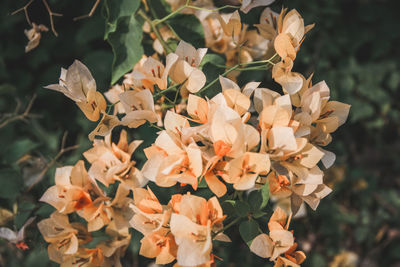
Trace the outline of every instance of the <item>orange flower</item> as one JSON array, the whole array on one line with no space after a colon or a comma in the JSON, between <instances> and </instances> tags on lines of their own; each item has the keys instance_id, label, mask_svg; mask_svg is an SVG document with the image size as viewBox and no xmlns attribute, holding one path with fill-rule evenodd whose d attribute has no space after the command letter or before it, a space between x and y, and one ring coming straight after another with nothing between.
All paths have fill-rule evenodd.
<instances>
[{"instance_id":1,"label":"orange flower","mask_svg":"<svg viewBox=\"0 0 400 267\"><path fill-rule=\"evenodd\" d=\"M146 235L142 238L141 243L141 247L139 253L141 255L150 258L156 258L156 264L163 264L161 265L167 264L175 260L177 253L177 246L175 242L174 237L169 229L164 228L160 228L159 230Z\"/></svg>"},{"instance_id":2,"label":"orange flower","mask_svg":"<svg viewBox=\"0 0 400 267\"><path fill-rule=\"evenodd\" d=\"M178 245L177 256L177 263L181 266L197 266L211 262L212 258L211 253L212 247L211 232L217 232L223 227L222 222L225 217L219 204L218 200L214 197L207 201L203 198L191 195L187 195L182 196L179 206L179 214L175 213L172 214L170 223L171 231L175 238L176 244Z\"/></svg>"},{"instance_id":3,"label":"orange flower","mask_svg":"<svg viewBox=\"0 0 400 267\"><path fill-rule=\"evenodd\" d=\"M50 260L54 261L61 264L65 261L65 257L69 255L73 255L78 252L78 248L80 244L85 244L91 241L92 239L86 228L83 224L78 223L74 223L70 224L67 215L65 215L55 212L49 218L43 220L38 223L38 227L45 240L50 243L48 248L48 252Z\"/></svg>"},{"instance_id":4,"label":"orange flower","mask_svg":"<svg viewBox=\"0 0 400 267\"><path fill-rule=\"evenodd\" d=\"M131 156L137 148L143 141L141 140L135 140L128 144L127 139L127 132L122 129L118 144L112 143L111 140L111 134L107 135L104 140L95 139L92 148L83 153L84 157L91 163L88 173L91 177L99 181L108 187L111 184L117 180L131 188L144 186L147 181L143 177L138 169L134 167L136 162L131 160Z\"/></svg>"},{"instance_id":5,"label":"orange flower","mask_svg":"<svg viewBox=\"0 0 400 267\"><path fill-rule=\"evenodd\" d=\"M104 196L104 195L93 179L87 174L83 161L78 161L75 166L68 166L56 169L55 185L49 188L43 195L40 200L41 201L46 202L56 208L61 213L66 214L89 207L92 203L92 195Z\"/></svg>"},{"instance_id":6,"label":"orange flower","mask_svg":"<svg viewBox=\"0 0 400 267\"><path fill-rule=\"evenodd\" d=\"M200 48L196 50L192 45L187 43L183 41L180 41L174 55L178 56L178 60L172 66L169 74L172 81L179 84L183 84L181 92L185 98L188 94L188 92L195 93L199 91L204 85L206 81L206 78L204 74L199 68L201 62L207 51L207 48Z\"/></svg>"},{"instance_id":7,"label":"orange flower","mask_svg":"<svg viewBox=\"0 0 400 267\"><path fill-rule=\"evenodd\" d=\"M190 184L196 190L198 183L198 178L202 173L203 168L202 155L200 148L193 142L186 144L181 140L181 130L185 125L189 126L187 120L180 116L171 112L167 112L164 123L166 130L161 132L151 147L145 149L145 154L148 159L144 165L142 170L143 176L160 186L167 187L174 186L177 182L185 184Z\"/></svg>"},{"instance_id":8,"label":"orange flower","mask_svg":"<svg viewBox=\"0 0 400 267\"><path fill-rule=\"evenodd\" d=\"M269 172L270 168L270 162L268 154L262 154L250 152L246 152L246 153L239 157L234 159L229 162L227 167L228 171L227 176L229 180L225 180L229 183L232 183L236 190L246 190L254 188L256 180L260 174L265 175Z\"/></svg>"},{"instance_id":9,"label":"orange flower","mask_svg":"<svg viewBox=\"0 0 400 267\"><path fill-rule=\"evenodd\" d=\"M286 266L287 261L291 262L291 264L299 264L304 261L305 257L304 253L299 251L295 252L297 245L294 241L293 233L288 230L291 218L291 214L288 218L285 212L278 207L274 212L269 221L268 225L269 231L269 235L263 234L258 235L251 243L250 250L257 255L264 258L269 258L277 263L273 266ZM279 255L284 254L286 258ZM299 266L297 265L287 265L290 266Z\"/></svg>"},{"instance_id":10,"label":"orange flower","mask_svg":"<svg viewBox=\"0 0 400 267\"><path fill-rule=\"evenodd\" d=\"M167 208L161 205L156 197L150 188L145 189L141 188L137 188L133 190L134 194L134 204L129 206L135 213L130 221L129 220L130 225L138 231L145 235L149 234L158 230L168 223L169 219L170 213Z\"/></svg>"},{"instance_id":11,"label":"orange flower","mask_svg":"<svg viewBox=\"0 0 400 267\"><path fill-rule=\"evenodd\" d=\"M166 67L161 62L157 60L152 57L143 56L141 60L136 64L132 72L125 75L124 83L137 91L147 89L154 93L154 85L157 85L159 89L163 90L167 88L167 80L170 69L177 60L178 56L174 54L169 54L166 58Z\"/></svg>"},{"instance_id":12,"label":"orange flower","mask_svg":"<svg viewBox=\"0 0 400 267\"><path fill-rule=\"evenodd\" d=\"M126 114L121 120L122 124L131 128L136 128L148 121L153 123L158 121L158 117L155 112L153 96L150 90L146 89L138 92L134 91L127 91L120 94L119 98L121 102L124 107Z\"/></svg>"}]
</instances>

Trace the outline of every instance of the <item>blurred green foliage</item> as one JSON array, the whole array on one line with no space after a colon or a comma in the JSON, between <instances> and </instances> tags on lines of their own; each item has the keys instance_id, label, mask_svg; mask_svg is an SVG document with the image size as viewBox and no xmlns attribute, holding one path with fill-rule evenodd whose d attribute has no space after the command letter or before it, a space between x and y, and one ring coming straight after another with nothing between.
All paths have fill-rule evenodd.
<instances>
[{"instance_id":1,"label":"blurred green foliage","mask_svg":"<svg viewBox=\"0 0 400 267\"><path fill-rule=\"evenodd\" d=\"M325 79L331 90L332 98L352 105L349 122L334 134L334 143L328 148L338 154L337 162L324 177L334 189L333 193L321 203L317 211L307 210L307 217L295 220L293 224L297 239L308 257L303 266L326 267L341 251L351 251L357 254L360 266L398 266L400 262L400 153L400 49L400 23L396 1L349 0L299 1L276 1L272 8L278 12L282 5L299 10L307 24L315 22L316 26L306 38L296 60L294 70L307 75L314 73L314 83ZM0 116L12 116L13 112L23 113L33 96L37 95L27 120L14 121L0 129L0 207L14 213L8 221L1 220L2 226L19 229L30 216L37 216L37 221L52 213L52 208L37 201L43 193L52 184L55 167L75 163L90 146L87 135L96 125L86 120L74 103L60 94L43 89L45 85L56 82L61 67L69 66L75 59L82 60L91 70L102 93L110 86L112 70L117 73L111 45L104 40L106 27L104 14L111 24L106 24L110 42L114 47L113 40L126 46L130 40L115 35L114 28L131 21L125 17L118 19L112 11L99 8L92 18L74 22L71 18L88 13L93 1L72 1L54 0L49 2L54 12L63 13L64 17L55 17L55 26L60 36L56 37L50 32L43 34L40 46L29 53L23 53L27 41L22 31L28 27L22 12L11 17L10 12L24 5L26 1L4 0L0 12ZM0 240L0 266L54 266L47 258L46 245L34 224L26 231L29 250L23 252L4 240ZM240 236L251 236L258 226L247 220L239 231L230 228L227 233L232 239L233 243L217 245L215 254L224 259L220 266L270 266L270 264L250 253ZM196 20L183 25L185 14L170 21L176 26L178 35L200 47L202 42ZM138 256L140 234L135 232L131 245L123 262L125 266L145 266L151 261ZM78 144L79 148L62 155L37 184L30 186L57 154L63 134L68 130L66 146ZM48 16L40 1L35 1L28 10L33 22L49 25ZM270 74L258 71L242 73L240 81L244 83L251 80L270 81ZM223 64L223 59L211 54L204 64L206 70L215 75L223 71L210 63ZM131 131L136 138L155 134L153 130L143 128ZM254 10L244 19L256 23L260 11ZM151 44L145 44L145 51L151 50ZM105 5L113 5L113 1L104 1ZM148 138L141 148L149 146ZM139 150L138 161L144 161ZM119 77L125 68L112 77ZM241 207L246 213L251 207ZM266 223L259 226L265 230ZM161 195L159 200L167 200Z\"/></svg>"}]
</instances>

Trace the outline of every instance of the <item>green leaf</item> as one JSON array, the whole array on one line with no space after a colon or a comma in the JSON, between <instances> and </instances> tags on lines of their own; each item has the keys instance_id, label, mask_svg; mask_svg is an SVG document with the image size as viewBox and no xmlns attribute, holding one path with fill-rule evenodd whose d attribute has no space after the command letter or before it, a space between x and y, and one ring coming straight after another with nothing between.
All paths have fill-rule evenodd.
<instances>
[{"instance_id":1,"label":"green leaf","mask_svg":"<svg viewBox=\"0 0 400 267\"><path fill-rule=\"evenodd\" d=\"M242 238L246 243L249 247L250 246L254 238L260 233L259 226L257 222L253 220L248 220L250 221L245 221L240 224L239 229L240 234Z\"/></svg>"},{"instance_id":2,"label":"green leaf","mask_svg":"<svg viewBox=\"0 0 400 267\"><path fill-rule=\"evenodd\" d=\"M250 207L248 203L243 201L236 201L235 204L235 209L237 216L242 217L247 217L249 212L250 212Z\"/></svg>"},{"instance_id":3,"label":"green leaf","mask_svg":"<svg viewBox=\"0 0 400 267\"><path fill-rule=\"evenodd\" d=\"M198 185L198 188L208 188L207 181L206 183L205 179L202 179Z\"/></svg>"},{"instance_id":4,"label":"green leaf","mask_svg":"<svg viewBox=\"0 0 400 267\"><path fill-rule=\"evenodd\" d=\"M259 211L263 200L262 197L261 190L255 190L251 192L250 193L248 197L248 202L251 208L252 213L253 212L255 212Z\"/></svg>"},{"instance_id":5,"label":"green leaf","mask_svg":"<svg viewBox=\"0 0 400 267\"><path fill-rule=\"evenodd\" d=\"M18 211L16 216L14 220L14 222L18 229L22 227L31 215L35 207L35 204L31 202L27 201L24 201L18 205Z\"/></svg>"},{"instance_id":6,"label":"green leaf","mask_svg":"<svg viewBox=\"0 0 400 267\"><path fill-rule=\"evenodd\" d=\"M178 14L167 21L167 22L174 30L177 35L183 40L189 43L198 48L205 47L204 34L203 28L199 20L193 15L182 14Z\"/></svg>"},{"instance_id":7,"label":"green leaf","mask_svg":"<svg viewBox=\"0 0 400 267\"><path fill-rule=\"evenodd\" d=\"M132 69L135 64L139 61L142 56L144 52L141 42L142 42L142 28L143 20L137 20L135 16L131 15L133 16L121 18L118 22L117 30L115 32L110 34L108 40L113 49L114 57L112 67L112 75L111 84L113 84L119 80L123 75Z\"/></svg>"},{"instance_id":8,"label":"green leaf","mask_svg":"<svg viewBox=\"0 0 400 267\"><path fill-rule=\"evenodd\" d=\"M269 198L269 188L268 183L264 184L260 189L252 191L249 195L248 198L248 202L251 208L251 211L254 213L260 212L263 208L265 208L268 202Z\"/></svg>"},{"instance_id":9,"label":"green leaf","mask_svg":"<svg viewBox=\"0 0 400 267\"><path fill-rule=\"evenodd\" d=\"M226 201L222 202L221 206L223 210L224 214L229 215L227 216L232 216L236 215L235 204L236 201L232 200L224 200Z\"/></svg>"},{"instance_id":10,"label":"green leaf","mask_svg":"<svg viewBox=\"0 0 400 267\"><path fill-rule=\"evenodd\" d=\"M140 4L140 0L105 0L103 7L103 12L106 19L106 23L104 39L107 40L109 37L109 35L117 30L117 26L120 20L127 17L131 17L135 13L138 8Z\"/></svg>"},{"instance_id":11,"label":"green leaf","mask_svg":"<svg viewBox=\"0 0 400 267\"><path fill-rule=\"evenodd\" d=\"M262 211L257 211L253 213L253 218L258 219L263 217L267 215L269 213Z\"/></svg>"},{"instance_id":12,"label":"green leaf","mask_svg":"<svg viewBox=\"0 0 400 267\"><path fill-rule=\"evenodd\" d=\"M23 186L23 184L21 176L18 172L10 168L6 169L0 170L0 198L10 199L14 199L17 197Z\"/></svg>"},{"instance_id":13,"label":"green leaf","mask_svg":"<svg viewBox=\"0 0 400 267\"><path fill-rule=\"evenodd\" d=\"M267 181L262 187L260 191L261 191L262 201L260 208L261 209L263 209L268 204L269 198L269 192L270 194L269 188L269 184Z\"/></svg>"},{"instance_id":14,"label":"green leaf","mask_svg":"<svg viewBox=\"0 0 400 267\"><path fill-rule=\"evenodd\" d=\"M208 53L207 53L202 60L202 61L200 65L200 69L201 68L207 64L220 65L225 65L225 58L218 54Z\"/></svg>"}]
</instances>

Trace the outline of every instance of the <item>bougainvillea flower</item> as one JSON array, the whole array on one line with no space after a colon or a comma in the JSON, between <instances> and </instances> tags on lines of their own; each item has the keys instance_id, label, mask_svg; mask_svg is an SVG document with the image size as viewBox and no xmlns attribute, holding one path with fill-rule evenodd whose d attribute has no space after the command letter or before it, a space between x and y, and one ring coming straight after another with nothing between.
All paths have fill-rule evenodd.
<instances>
[{"instance_id":1,"label":"bougainvillea flower","mask_svg":"<svg viewBox=\"0 0 400 267\"><path fill-rule=\"evenodd\" d=\"M282 86L283 90L287 91L290 94L294 94L296 93L302 88L303 84L303 79L301 74L294 72L291 71L293 66L293 60L288 57L286 57L280 62L274 65L272 71L272 76L274 80Z\"/></svg>"},{"instance_id":2,"label":"bougainvillea flower","mask_svg":"<svg viewBox=\"0 0 400 267\"><path fill-rule=\"evenodd\" d=\"M44 87L46 88L61 92L66 96L73 100L84 113L87 118L92 121L96 121L100 119L100 114L106 110L106 102L102 94L96 91L96 83L89 70L84 64L77 60L74 61L74 62L67 70L62 68L59 80L59 84L54 84Z\"/></svg>"},{"instance_id":3,"label":"bougainvillea flower","mask_svg":"<svg viewBox=\"0 0 400 267\"><path fill-rule=\"evenodd\" d=\"M199 17L199 19L202 24L204 31L204 35L206 47L210 48L213 51L219 53L225 53L229 46L231 41L230 37L225 35L222 28L221 24L218 19L218 15L215 13L206 13Z\"/></svg>"},{"instance_id":4,"label":"bougainvillea flower","mask_svg":"<svg viewBox=\"0 0 400 267\"><path fill-rule=\"evenodd\" d=\"M214 149L217 155L222 156L228 156L234 158L244 153L246 148L245 130L243 126L242 120L238 113L226 106L219 106L216 110L213 116L210 127L210 134L211 140L214 145Z\"/></svg>"},{"instance_id":5,"label":"bougainvillea flower","mask_svg":"<svg viewBox=\"0 0 400 267\"><path fill-rule=\"evenodd\" d=\"M216 232L223 228L222 222L225 218L221 207L217 198L215 197L210 198L208 201L201 197L189 194L181 196L179 203L179 214L183 215L187 217L198 224L205 226L207 225L209 220L212 231Z\"/></svg>"},{"instance_id":6,"label":"bougainvillea flower","mask_svg":"<svg viewBox=\"0 0 400 267\"><path fill-rule=\"evenodd\" d=\"M287 176L275 173L276 172L272 172L268 175L267 179L269 184L269 188L271 195L280 199L281 198L285 198L289 197L292 193L291 186L291 182Z\"/></svg>"},{"instance_id":7,"label":"bougainvillea flower","mask_svg":"<svg viewBox=\"0 0 400 267\"><path fill-rule=\"evenodd\" d=\"M243 42L242 51L245 51L250 54L251 58L254 60L259 60L265 58L270 58L272 57L274 53L273 44L270 40L266 39L255 30L246 30L243 36L241 41Z\"/></svg>"},{"instance_id":8,"label":"bougainvillea flower","mask_svg":"<svg viewBox=\"0 0 400 267\"><path fill-rule=\"evenodd\" d=\"M84 162L82 160L77 162L75 166L67 166L56 169L55 180L55 185L49 188L43 195L40 200L49 204L56 208L60 213L67 214L77 210L80 210L91 205L92 201L92 195L104 196L102 192L94 180L94 179L89 176L84 166Z\"/></svg>"},{"instance_id":9,"label":"bougainvillea flower","mask_svg":"<svg viewBox=\"0 0 400 267\"><path fill-rule=\"evenodd\" d=\"M311 125L311 123L316 121L320 116L322 107L325 106L328 101L330 96L330 92L329 88L325 82L326 81L322 81L308 88L302 93L300 97L301 101L300 100L301 114L296 114L297 118L301 118L300 123L307 125Z\"/></svg>"},{"instance_id":10,"label":"bougainvillea flower","mask_svg":"<svg viewBox=\"0 0 400 267\"><path fill-rule=\"evenodd\" d=\"M218 200L214 197L207 201L203 198L188 194L178 198L179 204L179 214L175 213L172 214L170 223L171 231L175 238L176 244L178 245L177 256L177 262L179 266L197 266L203 264L209 263L212 259L211 253L212 247L211 233L221 230L223 226L222 223L225 217L219 204Z\"/></svg>"},{"instance_id":11,"label":"bougainvillea flower","mask_svg":"<svg viewBox=\"0 0 400 267\"><path fill-rule=\"evenodd\" d=\"M175 241L178 246L177 253L177 261L179 265L184 266L195 266L203 264L209 262L211 258L212 243L211 236L210 222L206 226L198 224L194 222L187 217L183 215L177 214L172 214L170 223L171 231L175 238Z\"/></svg>"},{"instance_id":12,"label":"bougainvillea flower","mask_svg":"<svg viewBox=\"0 0 400 267\"><path fill-rule=\"evenodd\" d=\"M216 156L214 157L208 161L207 165L204 170L205 170L204 178L210 190L218 197L224 196L227 191L226 185L217 177L221 177L224 181L229 179L223 177L226 177L226 167L227 163L226 161L222 161L220 156Z\"/></svg>"},{"instance_id":13,"label":"bougainvillea flower","mask_svg":"<svg viewBox=\"0 0 400 267\"><path fill-rule=\"evenodd\" d=\"M173 65L178 59L178 55L172 53L166 56L166 67L161 62L157 60L152 57L145 57L136 64L133 71L125 76L125 83L131 86L132 88L141 90L142 89L147 89L154 93L154 85L157 85L159 89L163 90L167 88L167 80L170 69Z\"/></svg>"},{"instance_id":14,"label":"bougainvillea flower","mask_svg":"<svg viewBox=\"0 0 400 267\"><path fill-rule=\"evenodd\" d=\"M135 161L131 161L131 157L136 148L144 141L140 140L132 141L128 146L127 137L127 131L121 130L119 141L117 145L111 142L111 134L107 135L103 140L95 139L92 148L83 153L84 157L91 163L88 173L92 178L96 179L105 185L108 186L118 180L122 182L132 180L130 184L137 187L143 186L146 182L140 174L138 174L139 170L135 170ZM136 176L132 175L136 173Z\"/></svg>"},{"instance_id":15,"label":"bougainvillea flower","mask_svg":"<svg viewBox=\"0 0 400 267\"><path fill-rule=\"evenodd\" d=\"M294 244L294 240L293 233L290 231L288 229L291 217L290 215L288 219L286 213L282 209L278 207L274 212L269 221L268 226L269 230L269 234L261 234L256 237L251 243L250 250L257 255L264 258L270 258L271 261L275 261L280 255L288 251Z\"/></svg>"},{"instance_id":16,"label":"bougainvillea flower","mask_svg":"<svg viewBox=\"0 0 400 267\"><path fill-rule=\"evenodd\" d=\"M145 235L149 234L158 230L164 225L166 225L168 222L170 214L159 202L157 198L151 190L150 188L145 189L143 188L137 188L133 190L134 194L134 204L130 206L135 213L131 220L129 222L131 226Z\"/></svg>"},{"instance_id":17,"label":"bougainvillea flower","mask_svg":"<svg viewBox=\"0 0 400 267\"><path fill-rule=\"evenodd\" d=\"M261 35L266 39L271 41L274 40L278 33L277 24L277 20L279 16L279 14L273 11L268 7L266 8L265 8L261 14L260 19L260 23L255 25L258 29Z\"/></svg>"},{"instance_id":18,"label":"bougainvillea flower","mask_svg":"<svg viewBox=\"0 0 400 267\"><path fill-rule=\"evenodd\" d=\"M55 212L51 214L50 218L43 220L38 223L38 227L45 240L50 244L48 248L48 253L50 260L54 261L60 264L64 262L65 255L72 255L78 252L79 245L86 244L92 240L91 236L84 225L80 223L70 223L67 215L65 215Z\"/></svg>"},{"instance_id":19,"label":"bougainvillea flower","mask_svg":"<svg viewBox=\"0 0 400 267\"><path fill-rule=\"evenodd\" d=\"M298 244L295 242L292 247L289 248L284 254L284 256L279 256L276 261L274 267L285 267L289 266L296 267L300 267L300 264L304 262L306 258L306 256L303 251L296 251Z\"/></svg>"},{"instance_id":20,"label":"bougainvillea flower","mask_svg":"<svg viewBox=\"0 0 400 267\"><path fill-rule=\"evenodd\" d=\"M240 87L235 83L229 79L220 76L219 79L222 88L222 92L225 98L227 105L234 110L241 116L243 116L249 110L251 103L249 97L243 94L241 91Z\"/></svg>"},{"instance_id":21,"label":"bougainvillea flower","mask_svg":"<svg viewBox=\"0 0 400 267\"><path fill-rule=\"evenodd\" d=\"M235 11L235 12L227 14L220 14L218 17L225 35L233 37L238 36L241 32L241 30L242 26L240 16L238 11Z\"/></svg>"},{"instance_id":22,"label":"bougainvillea flower","mask_svg":"<svg viewBox=\"0 0 400 267\"><path fill-rule=\"evenodd\" d=\"M279 97L273 100L273 105L265 105L261 113L260 112L259 125L260 129L269 129L280 126L283 127L288 127L290 123L292 112L291 107L287 108L287 100L290 104L290 98L283 96L284 97ZM267 104L268 100L264 98L262 101L263 104ZM285 101L274 101L277 99ZM266 93L263 97L268 95Z\"/></svg>"},{"instance_id":23,"label":"bougainvillea flower","mask_svg":"<svg viewBox=\"0 0 400 267\"><path fill-rule=\"evenodd\" d=\"M125 85L122 85L116 84L106 92L104 94L107 99L110 103L114 105L113 113L114 115L118 114L122 114L126 113L126 110L124 108L123 104L120 102L119 95L125 91Z\"/></svg>"},{"instance_id":24,"label":"bougainvillea flower","mask_svg":"<svg viewBox=\"0 0 400 267\"><path fill-rule=\"evenodd\" d=\"M319 128L320 127L323 132L327 133L331 133L337 130L338 127L344 124L347 119L350 109L350 105L346 104L336 101L329 101L323 107L320 114L319 119L315 121Z\"/></svg>"},{"instance_id":25,"label":"bougainvillea flower","mask_svg":"<svg viewBox=\"0 0 400 267\"><path fill-rule=\"evenodd\" d=\"M116 115L108 115L107 113L103 113L103 116L101 120L94 130L88 135L89 140L93 141L96 135L97 136L105 136L111 133L111 132L116 126L121 125L121 122Z\"/></svg>"},{"instance_id":26,"label":"bougainvillea flower","mask_svg":"<svg viewBox=\"0 0 400 267\"><path fill-rule=\"evenodd\" d=\"M47 32L48 30L49 29L45 26L41 24L39 25L34 24L36 23L32 23L32 28L28 30L25 30L24 32L29 41L28 42L27 46L25 47L25 51L26 53L34 49L39 45L41 37L41 32Z\"/></svg>"},{"instance_id":27,"label":"bougainvillea flower","mask_svg":"<svg viewBox=\"0 0 400 267\"><path fill-rule=\"evenodd\" d=\"M163 265L171 262L176 259L177 251L177 246L174 237L169 229L161 228L157 231L146 235L141 239L141 246L139 254L148 258L156 258L155 263Z\"/></svg>"},{"instance_id":28,"label":"bougainvillea flower","mask_svg":"<svg viewBox=\"0 0 400 267\"><path fill-rule=\"evenodd\" d=\"M122 124L127 126L130 128L136 128L143 124L147 121L153 123L157 122L158 118L157 114L155 112L153 96L150 90L146 89L138 92L134 91L127 91L119 95L119 98L127 114L121 120Z\"/></svg>"},{"instance_id":29,"label":"bougainvillea flower","mask_svg":"<svg viewBox=\"0 0 400 267\"><path fill-rule=\"evenodd\" d=\"M294 9L286 14L287 9L282 9L282 10L277 22L278 34L275 39L274 44L275 49L278 55L283 59L288 57L292 60L294 60L296 56L296 53L306 33L314 27L313 23L312 25L304 26L304 21L298 12Z\"/></svg>"},{"instance_id":30,"label":"bougainvillea flower","mask_svg":"<svg viewBox=\"0 0 400 267\"><path fill-rule=\"evenodd\" d=\"M198 178L202 173L202 154L200 149L195 142L185 145L179 138L179 134L170 130L166 130L161 132L151 147L144 150L148 159L144 165L142 170L143 176L160 186L167 187L174 186L177 182L185 184L190 184L196 190L198 183ZM169 125L174 123L168 119L165 120L169 123L165 123L166 128L174 129Z\"/></svg>"},{"instance_id":31,"label":"bougainvillea flower","mask_svg":"<svg viewBox=\"0 0 400 267\"><path fill-rule=\"evenodd\" d=\"M174 82L179 84L183 84L181 91L183 96L187 96L187 90L191 93L195 93L199 91L204 85L206 81L206 78L203 72L198 68L201 62L207 51L207 48L200 48L196 50L192 45L187 43L181 40L175 52L178 57L178 59L172 67L169 73L170 77Z\"/></svg>"},{"instance_id":32,"label":"bougainvillea flower","mask_svg":"<svg viewBox=\"0 0 400 267\"><path fill-rule=\"evenodd\" d=\"M187 112L195 121L200 123L204 123L208 122L208 117L209 107L208 102L204 99L195 95L191 94L189 94L187 106Z\"/></svg>"},{"instance_id":33,"label":"bougainvillea flower","mask_svg":"<svg viewBox=\"0 0 400 267\"><path fill-rule=\"evenodd\" d=\"M227 182L232 184L236 190L247 190L253 188L256 180L259 175L265 175L269 172L270 168L270 162L268 154L262 154L250 152L246 152L241 156L230 161L227 168L229 180Z\"/></svg>"}]
</instances>

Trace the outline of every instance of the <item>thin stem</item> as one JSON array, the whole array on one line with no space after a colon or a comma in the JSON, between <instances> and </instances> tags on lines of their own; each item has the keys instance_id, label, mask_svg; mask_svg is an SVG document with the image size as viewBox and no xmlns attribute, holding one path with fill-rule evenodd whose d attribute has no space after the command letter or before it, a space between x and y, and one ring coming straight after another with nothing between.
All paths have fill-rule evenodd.
<instances>
[{"instance_id":1,"label":"thin stem","mask_svg":"<svg viewBox=\"0 0 400 267\"><path fill-rule=\"evenodd\" d=\"M153 21L154 25L158 25L158 24L162 23L167 20L174 16L181 11L187 7L188 6L184 5L180 7L176 10L172 12L168 15L164 17L161 19L156 19Z\"/></svg>"},{"instance_id":2,"label":"thin stem","mask_svg":"<svg viewBox=\"0 0 400 267\"><path fill-rule=\"evenodd\" d=\"M8 124L15 121L20 120L24 120L27 118L33 116L29 114L34 102L36 98L36 95L33 95L27 107L23 113L11 117L7 119L0 124L0 129L4 127ZM16 113L18 112L20 104L19 99L17 103L17 108L15 112Z\"/></svg>"},{"instance_id":3,"label":"thin stem","mask_svg":"<svg viewBox=\"0 0 400 267\"><path fill-rule=\"evenodd\" d=\"M52 10L50 8L49 3L48 5L47 0L42 0L42 1L46 8L48 12L50 19L50 23L52 31L56 37L57 35L58 37L58 34L55 29L54 23L53 16L62 16L62 14L52 12Z\"/></svg>"},{"instance_id":4,"label":"thin stem","mask_svg":"<svg viewBox=\"0 0 400 267\"><path fill-rule=\"evenodd\" d=\"M240 6L226 5L218 8L212 9L205 8L189 5L185 7L197 10L201 10L205 11L214 12L228 8L232 8L236 9L240 8Z\"/></svg>"},{"instance_id":5,"label":"thin stem","mask_svg":"<svg viewBox=\"0 0 400 267\"><path fill-rule=\"evenodd\" d=\"M243 218L240 217L238 217L236 218L228 224L222 228L222 229L217 232L216 232L214 236L215 236L223 232L233 226Z\"/></svg>"},{"instance_id":6,"label":"thin stem","mask_svg":"<svg viewBox=\"0 0 400 267\"><path fill-rule=\"evenodd\" d=\"M154 100L159 99L157 98L164 95L164 94L168 92L173 91L182 84L176 84L174 85L169 87L164 90L161 91L157 93L153 96Z\"/></svg>"},{"instance_id":7,"label":"thin stem","mask_svg":"<svg viewBox=\"0 0 400 267\"><path fill-rule=\"evenodd\" d=\"M161 35L158 29L152 20L147 16L144 11L140 9L138 12L139 15L141 16L148 22L156 36L159 40L166 52L168 53L172 52L172 50L169 46L164 40Z\"/></svg>"},{"instance_id":8,"label":"thin stem","mask_svg":"<svg viewBox=\"0 0 400 267\"><path fill-rule=\"evenodd\" d=\"M101 0L96 0L96 1L89 13L85 15L79 16L72 19L75 21L86 18L91 17L94 13L98 6Z\"/></svg>"},{"instance_id":9,"label":"thin stem","mask_svg":"<svg viewBox=\"0 0 400 267\"><path fill-rule=\"evenodd\" d=\"M154 124L149 122L150 126L151 127L155 128L161 131L165 130L164 129Z\"/></svg>"},{"instance_id":10,"label":"thin stem","mask_svg":"<svg viewBox=\"0 0 400 267\"><path fill-rule=\"evenodd\" d=\"M219 77L217 78L208 84L196 93L198 95L212 86L219 81ZM220 75L222 76L226 76L226 75L240 67L240 65L238 64L234 66L229 69L222 74Z\"/></svg>"},{"instance_id":11,"label":"thin stem","mask_svg":"<svg viewBox=\"0 0 400 267\"><path fill-rule=\"evenodd\" d=\"M120 103L120 100L116 101L116 102L111 104L111 106L110 104L106 113L109 114L109 111L110 113L112 106L113 108L116 104Z\"/></svg>"},{"instance_id":12,"label":"thin stem","mask_svg":"<svg viewBox=\"0 0 400 267\"><path fill-rule=\"evenodd\" d=\"M18 9L11 13L11 15L15 15L16 14L23 10L24 10L25 16L27 21L30 26L32 26L31 19L30 21L29 15L27 9L32 3L35 0L30 0L26 5L19 9Z\"/></svg>"},{"instance_id":13,"label":"thin stem","mask_svg":"<svg viewBox=\"0 0 400 267\"><path fill-rule=\"evenodd\" d=\"M272 60L276 57L277 54L274 54L271 58L266 60L256 61L244 63L239 63L225 71L221 76L225 76L231 72L235 70L240 69L241 66L245 66L249 65L267 63L272 65L276 65L275 64ZM217 78L208 84L196 93L198 95L206 90L212 86L219 81L219 77ZM261 66L256 66L259 67ZM250 71L250 68L249 69Z\"/></svg>"}]
</instances>

